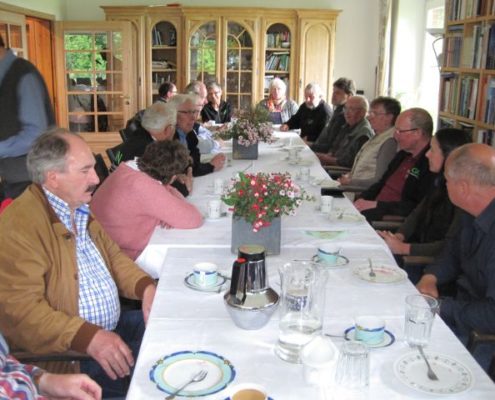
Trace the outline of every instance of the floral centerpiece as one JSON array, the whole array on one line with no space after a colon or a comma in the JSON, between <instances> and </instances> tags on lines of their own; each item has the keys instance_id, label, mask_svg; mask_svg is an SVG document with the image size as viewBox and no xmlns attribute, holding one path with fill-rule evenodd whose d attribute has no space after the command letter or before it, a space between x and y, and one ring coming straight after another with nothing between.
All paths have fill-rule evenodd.
<instances>
[{"instance_id":1,"label":"floral centerpiece","mask_svg":"<svg viewBox=\"0 0 495 400\"><path fill-rule=\"evenodd\" d=\"M261 141L269 143L273 142L272 125L269 121L269 115L267 111L259 107L243 113L233 122L226 124L217 131L217 136L221 139L226 140L231 139L238 144L247 147L256 144Z\"/></svg>"},{"instance_id":2,"label":"floral centerpiece","mask_svg":"<svg viewBox=\"0 0 495 400\"><path fill-rule=\"evenodd\" d=\"M313 200L313 197L307 194L306 191L298 186L293 182L289 173L267 173L247 174L239 172L239 179L233 181L233 182L222 197L222 201L230 207L234 217L241 218L251 224L253 232L257 232L264 227L270 226L273 219L282 215L294 214L295 210L300 205L303 200Z\"/></svg>"}]
</instances>

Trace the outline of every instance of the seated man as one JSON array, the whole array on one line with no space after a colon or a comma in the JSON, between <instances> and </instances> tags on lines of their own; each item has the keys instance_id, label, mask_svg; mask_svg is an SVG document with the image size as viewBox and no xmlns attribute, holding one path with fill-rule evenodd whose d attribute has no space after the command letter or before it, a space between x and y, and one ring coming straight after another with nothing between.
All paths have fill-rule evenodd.
<instances>
[{"instance_id":1,"label":"seated man","mask_svg":"<svg viewBox=\"0 0 495 400\"><path fill-rule=\"evenodd\" d=\"M16 359L9 355L9 348L3 336L0 333L0 398L5 399L38 399L38 396L46 396L52 398L68 398L78 400L97 400L101 399L101 388L92 380L87 375L79 374L55 374L49 373L33 365L28 365L20 363Z\"/></svg>"},{"instance_id":2,"label":"seated man","mask_svg":"<svg viewBox=\"0 0 495 400\"><path fill-rule=\"evenodd\" d=\"M177 94L177 89L175 84L171 82L163 82L165 83L161 84L158 90L159 97L157 101L164 102L168 102L171 98Z\"/></svg>"},{"instance_id":3,"label":"seated man","mask_svg":"<svg viewBox=\"0 0 495 400\"><path fill-rule=\"evenodd\" d=\"M80 361L80 369L102 386L105 396L124 396L127 390L128 379L137 356L155 292L155 282L128 258L109 237L90 213L87 204L99 180L94 169L95 161L90 148L81 137L64 130L46 132L36 140L28 155L27 161L33 184L1 214L0 226L0 329L5 335L11 346L39 354L72 350L89 354L93 360ZM120 311L119 294L130 299L142 299L142 310Z\"/></svg>"},{"instance_id":4,"label":"seated man","mask_svg":"<svg viewBox=\"0 0 495 400\"><path fill-rule=\"evenodd\" d=\"M495 149L485 144L466 144L452 152L446 161L445 172L448 194L451 201L465 212L461 217L460 228L452 239L448 240L440 257L425 270L425 274L417 285L418 291L439 298L438 286L456 281L457 292L454 298L445 298L441 300L439 313L441 317L465 343L470 331L476 330L482 333L495 334L495 153ZM484 368L486 366L493 352L482 352L485 354L474 354Z\"/></svg>"},{"instance_id":5,"label":"seated man","mask_svg":"<svg viewBox=\"0 0 495 400\"><path fill-rule=\"evenodd\" d=\"M211 82L207 87L207 103L202 107L201 114L202 122L212 121L220 124L230 122L232 117L232 112L233 112L231 104L227 101L222 100L222 90L220 86L215 82Z\"/></svg>"},{"instance_id":6,"label":"seated man","mask_svg":"<svg viewBox=\"0 0 495 400\"><path fill-rule=\"evenodd\" d=\"M352 80L345 78L340 78L334 81L331 102L333 107L334 107L332 116L327 125L325 126L315 142L310 145L310 148L315 152L325 153L329 151L333 143L335 136L345 122L344 113L344 108L345 104L350 97L355 95L355 85Z\"/></svg>"},{"instance_id":7,"label":"seated man","mask_svg":"<svg viewBox=\"0 0 495 400\"><path fill-rule=\"evenodd\" d=\"M374 134L366 117L368 110L368 100L363 96L352 96L346 103L344 110L344 117L346 122L341 128L338 134L338 140L328 153L315 153L322 165L335 165L348 168L352 167L356 155L364 144L374 136Z\"/></svg>"},{"instance_id":8,"label":"seated man","mask_svg":"<svg viewBox=\"0 0 495 400\"><path fill-rule=\"evenodd\" d=\"M368 119L375 134L375 136L363 145L356 156L351 171L343 175L338 179L341 184L340 188L344 190L347 185L364 190L380 179L387 169L390 162L397 152L397 142L393 136L395 130L394 125L397 117L401 112L401 103L394 98L381 96L374 99L370 105L370 110L368 114Z\"/></svg>"},{"instance_id":9,"label":"seated man","mask_svg":"<svg viewBox=\"0 0 495 400\"><path fill-rule=\"evenodd\" d=\"M133 134L130 139L123 143L121 150L121 162L132 160L143 155L147 146L155 141L165 141L174 139L177 116L177 107L170 101L165 104L164 102L157 102L145 109L142 117L141 124ZM188 167L183 173L177 175L177 179L173 181L173 186L187 197L192 190L192 168Z\"/></svg>"},{"instance_id":10,"label":"seated man","mask_svg":"<svg viewBox=\"0 0 495 400\"><path fill-rule=\"evenodd\" d=\"M355 201L354 205L369 221L378 220L387 214L407 216L431 189L435 174L430 172L426 155L428 150L433 128L433 122L431 116L426 110L419 108L412 108L402 112L396 120L394 136L398 143L400 150L390 163L387 170L378 182L374 184L361 194L361 198Z\"/></svg>"},{"instance_id":11,"label":"seated man","mask_svg":"<svg viewBox=\"0 0 495 400\"><path fill-rule=\"evenodd\" d=\"M316 83L309 83L305 88L304 94L305 98L305 102L301 104L296 113L285 124L281 125L281 131L287 131L290 129L301 129L301 133L300 136L307 142L312 143L317 139L321 132L332 116L332 111L328 104L322 99L322 92L320 86Z\"/></svg>"},{"instance_id":12,"label":"seated man","mask_svg":"<svg viewBox=\"0 0 495 400\"><path fill-rule=\"evenodd\" d=\"M225 161L225 155L222 153L217 154L207 163L202 163L200 159L200 152L198 148L198 137L194 130L196 119L200 112L198 105L197 95L182 95L180 94L173 97L171 101L177 108L177 120L175 136L174 138L184 144L189 150L190 155L193 161L192 172L193 176L202 176L222 169Z\"/></svg>"}]
</instances>

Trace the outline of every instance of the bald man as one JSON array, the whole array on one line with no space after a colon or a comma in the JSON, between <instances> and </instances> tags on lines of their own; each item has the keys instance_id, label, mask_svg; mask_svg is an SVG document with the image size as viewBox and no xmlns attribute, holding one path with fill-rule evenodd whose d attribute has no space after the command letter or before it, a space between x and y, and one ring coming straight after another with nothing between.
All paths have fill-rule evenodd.
<instances>
[{"instance_id":1,"label":"bald man","mask_svg":"<svg viewBox=\"0 0 495 400\"><path fill-rule=\"evenodd\" d=\"M466 338L470 331L475 330L479 332L495 334L495 159L495 148L482 144L467 144L453 151L447 159L445 167L445 176L450 200L466 213L462 216L460 229L454 237L447 242L442 254L433 265L427 268L425 274L417 285L418 291L439 298L438 286L455 282L457 290L455 298L445 298L441 301L440 316L461 339Z\"/></svg>"}]
</instances>

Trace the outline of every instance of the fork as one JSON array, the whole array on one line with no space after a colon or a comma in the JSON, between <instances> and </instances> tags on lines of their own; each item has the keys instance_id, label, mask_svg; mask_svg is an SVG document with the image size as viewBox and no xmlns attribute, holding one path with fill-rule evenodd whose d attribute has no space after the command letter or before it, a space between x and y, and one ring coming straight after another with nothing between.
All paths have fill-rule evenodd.
<instances>
[{"instance_id":1,"label":"fork","mask_svg":"<svg viewBox=\"0 0 495 400\"><path fill-rule=\"evenodd\" d=\"M177 394L183 390L183 389L189 385L194 382L199 382L205 379L208 373L208 371L204 369L202 370L201 370L190 378L190 380L185 383L181 386L174 392L169 395L169 396L165 397L165 400L171 400L175 398Z\"/></svg>"},{"instance_id":2,"label":"fork","mask_svg":"<svg viewBox=\"0 0 495 400\"><path fill-rule=\"evenodd\" d=\"M372 278L376 277L376 273L374 272L371 258L368 258L369 266L370 269L369 276Z\"/></svg>"},{"instance_id":3,"label":"fork","mask_svg":"<svg viewBox=\"0 0 495 400\"><path fill-rule=\"evenodd\" d=\"M417 347L420 353L426 364L428 369L427 371L427 375L430 380L434 380L438 381L439 379L431 367L431 366L423 350L423 346L419 345Z\"/></svg>"}]
</instances>

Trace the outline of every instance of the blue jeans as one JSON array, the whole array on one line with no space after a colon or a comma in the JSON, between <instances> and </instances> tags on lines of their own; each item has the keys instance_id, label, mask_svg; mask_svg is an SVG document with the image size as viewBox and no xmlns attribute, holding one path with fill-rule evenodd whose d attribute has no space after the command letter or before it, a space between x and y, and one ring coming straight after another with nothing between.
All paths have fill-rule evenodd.
<instances>
[{"instance_id":1,"label":"blue jeans","mask_svg":"<svg viewBox=\"0 0 495 400\"><path fill-rule=\"evenodd\" d=\"M120 336L124 342L128 345L132 352L135 361L136 361L145 329L143 315L141 310L132 310L122 312L117 326L114 332ZM123 378L119 378L115 380L110 379L100 365L94 360L80 362L81 373L87 374L99 384L102 388L103 398L118 397L125 397L127 393L134 368L131 368L131 375Z\"/></svg>"}]
</instances>

